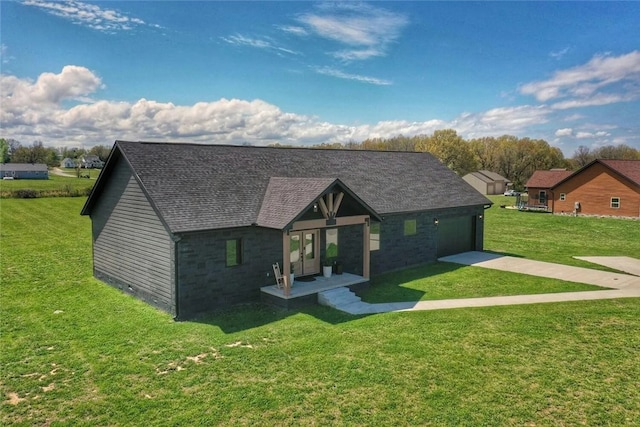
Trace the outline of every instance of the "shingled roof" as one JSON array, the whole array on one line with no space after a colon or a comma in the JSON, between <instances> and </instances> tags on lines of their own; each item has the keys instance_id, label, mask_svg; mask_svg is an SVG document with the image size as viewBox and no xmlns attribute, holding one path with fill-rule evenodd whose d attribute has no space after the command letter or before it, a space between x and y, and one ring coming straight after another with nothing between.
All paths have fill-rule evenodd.
<instances>
[{"instance_id":1,"label":"shingled roof","mask_svg":"<svg viewBox=\"0 0 640 427\"><path fill-rule=\"evenodd\" d=\"M599 162L605 165L611 169L615 171L629 180L635 184L640 186L640 160L618 160L604 159L600 159L593 162Z\"/></svg>"},{"instance_id":2,"label":"shingled roof","mask_svg":"<svg viewBox=\"0 0 640 427\"><path fill-rule=\"evenodd\" d=\"M20 163L0 163L0 172L11 172L15 171L30 172L47 172L48 168L46 164Z\"/></svg>"},{"instance_id":3,"label":"shingled roof","mask_svg":"<svg viewBox=\"0 0 640 427\"><path fill-rule=\"evenodd\" d=\"M306 206L336 179L355 195L365 205L380 215L465 206L486 205L492 203L428 153L351 150L326 150L299 148L289 148L116 141L111 155L81 214L89 214L108 179L114 163L122 157L132 169L134 175L170 230L174 233L255 225L278 227L296 215L295 210ZM282 216L273 212L273 202L267 209L263 199L283 196L283 191L290 193L296 205L287 207Z\"/></svg>"},{"instance_id":4,"label":"shingled roof","mask_svg":"<svg viewBox=\"0 0 640 427\"><path fill-rule=\"evenodd\" d=\"M536 170L526 183L525 186L527 188L552 188L560 182L572 175L573 171L561 170Z\"/></svg>"}]
</instances>

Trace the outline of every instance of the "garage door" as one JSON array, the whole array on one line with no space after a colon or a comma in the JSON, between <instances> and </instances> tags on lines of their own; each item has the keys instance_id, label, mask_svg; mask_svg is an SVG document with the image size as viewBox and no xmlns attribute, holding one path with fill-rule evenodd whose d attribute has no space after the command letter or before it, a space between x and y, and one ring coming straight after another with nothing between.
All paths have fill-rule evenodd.
<instances>
[{"instance_id":1,"label":"garage door","mask_svg":"<svg viewBox=\"0 0 640 427\"><path fill-rule=\"evenodd\" d=\"M438 257L445 256L475 250L475 216L465 216L461 217L445 218L439 220L438 225L438 246L437 253Z\"/></svg>"}]
</instances>

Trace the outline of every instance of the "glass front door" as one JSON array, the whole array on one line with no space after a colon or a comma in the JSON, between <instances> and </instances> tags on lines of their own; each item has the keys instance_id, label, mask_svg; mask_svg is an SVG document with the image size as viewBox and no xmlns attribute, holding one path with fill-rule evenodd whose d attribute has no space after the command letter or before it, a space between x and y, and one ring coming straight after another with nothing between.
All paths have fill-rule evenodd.
<instances>
[{"instance_id":1,"label":"glass front door","mask_svg":"<svg viewBox=\"0 0 640 427\"><path fill-rule=\"evenodd\" d=\"M319 234L318 230L307 230L305 231L298 231L290 233L290 261L296 276L302 276L320 273L319 250Z\"/></svg>"}]
</instances>

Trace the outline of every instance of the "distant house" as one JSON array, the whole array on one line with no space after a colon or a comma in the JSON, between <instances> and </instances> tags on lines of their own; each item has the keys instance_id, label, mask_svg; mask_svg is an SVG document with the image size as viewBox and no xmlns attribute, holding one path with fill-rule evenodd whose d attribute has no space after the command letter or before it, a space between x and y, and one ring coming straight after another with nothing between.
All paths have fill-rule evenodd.
<instances>
[{"instance_id":1,"label":"distant house","mask_svg":"<svg viewBox=\"0 0 640 427\"><path fill-rule=\"evenodd\" d=\"M330 258L341 263L345 275L363 283L378 274L436 260L441 256L483 248L484 210L492 204L429 153L341 150L131 142L117 141L82 211L92 220L93 264L95 277L182 318L237 303L265 299L267 285L274 285L272 265L277 262L285 273L294 270L296 277L313 279L321 270L321 260ZM268 294L283 299L294 298L286 287ZM293 290L300 289L305 283L296 281Z\"/></svg>"},{"instance_id":2,"label":"distant house","mask_svg":"<svg viewBox=\"0 0 640 427\"><path fill-rule=\"evenodd\" d=\"M553 200L551 207L554 213L571 213L589 215L599 215L633 217L640 217L640 160L611 160L599 159L593 161L574 173L556 183L551 189L550 196Z\"/></svg>"},{"instance_id":3,"label":"distant house","mask_svg":"<svg viewBox=\"0 0 640 427\"><path fill-rule=\"evenodd\" d=\"M511 186L511 182L503 176L493 172L485 170L480 170L482 171L473 172L463 176L463 179L483 195L491 195L502 194Z\"/></svg>"},{"instance_id":4,"label":"distant house","mask_svg":"<svg viewBox=\"0 0 640 427\"><path fill-rule=\"evenodd\" d=\"M3 178L7 177L15 179L49 179L48 169L46 164L11 163L7 163L3 164L0 164L0 176Z\"/></svg>"},{"instance_id":5,"label":"distant house","mask_svg":"<svg viewBox=\"0 0 640 427\"><path fill-rule=\"evenodd\" d=\"M98 156L94 155L83 155L80 159L80 166L83 168L101 168L104 166L104 162L100 160Z\"/></svg>"},{"instance_id":6,"label":"distant house","mask_svg":"<svg viewBox=\"0 0 640 427\"><path fill-rule=\"evenodd\" d=\"M61 167L66 168L75 168L76 166L76 164L74 160L70 158L66 157L68 158L64 158L61 162Z\"/></svg>"},{"instance_id":7,"label":"distant house","mask_svg":"<svg viewBox=\"0 0 640 427\"><path fill-rule=\"evenodd\" d=\"M540 209L553 210L553 200L552 191L553 187L566 178L570 176L572 172L565 169L552 169L550 170L538 170L534 172L525 185L528 196L527 206Z\"/></svg>"}]
</instances>

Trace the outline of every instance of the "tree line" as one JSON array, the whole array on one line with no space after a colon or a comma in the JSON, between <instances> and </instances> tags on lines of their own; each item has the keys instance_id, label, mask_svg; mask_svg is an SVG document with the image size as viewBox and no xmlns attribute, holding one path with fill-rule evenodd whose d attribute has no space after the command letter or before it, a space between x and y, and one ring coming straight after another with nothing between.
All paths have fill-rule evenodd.
<instances>
[{"instance_id":1,"label":"tree line","mask_svg":"<svg viewBox=\"0 0 640 427\"><path fill-rule=\"evenodd\" d=\"M83 148L61 148L45 147L41 141L35 141L29 146L24 146L18 141L14 139L10 139L0 138L0 158L2 163L36 163L45 164L50 167L55 167L60 166L61 159L70 158L76 161L84 155L97 155L102 161L106 161L112 147L101 145L95 146L87 150Z\"/></svg>"},{"instance_id":2,"label":"tree line","mask_svg":"<svg viewBox=\"0 0 640 427\"><path fill-rule=\"evenodd\" d=\"M411 137L399 136L387 139L383 138L367 139L361 142L350 141L345 144L337 143L317 145L313 148L404 151L430 152L444 164L461 176L480 170L487 170L498 173L513 182L515 188L521 189L535 170L546 170L554 168L578 169L596 159L617 159L640 160L640 150L624 145L606 146L593 150L581 145L575 152L572 158L565 158L561 150L551 146L543 139L520 138L510 135L478 138L466 140L460 136L452 129L436 130L432 135L419 135Z\"/></svg>"},{"instance_id":3,"label":"tree line","mask_svg":"<svg viewBox=\"0 0 640 427\"><path fill-rule=\"evenodd\" d=\"M487 170L498 173L513 182L515 188L521 189L535 170L545 170L556 168L579 169L595 159L617 159L640 160L640 150L624 145L611 145L593 149L583 146L578 147L571 158L565 158L561 150L551 146L543 139L520 138L508 135L470 139L464 139L453 129L436 130L432 135L419 135L411 137L399 136L391 138L371 138L360 142L352 141L345 143L323 143L312 147L319 149L340 149L430 152L448 167L461 176L479 170ZM106 161L112 147L97 145L87 150L80 148L56 148L45 147L41 141L36 141L30 146L23 146L18 140L0 138L0 156L3 163L44 163L51 167L59 166L61 160L67 157L76 160L86 154L98 156L102 161ZM282 147L286 145L273 144Z\"/></svg>"}]
</instances>

